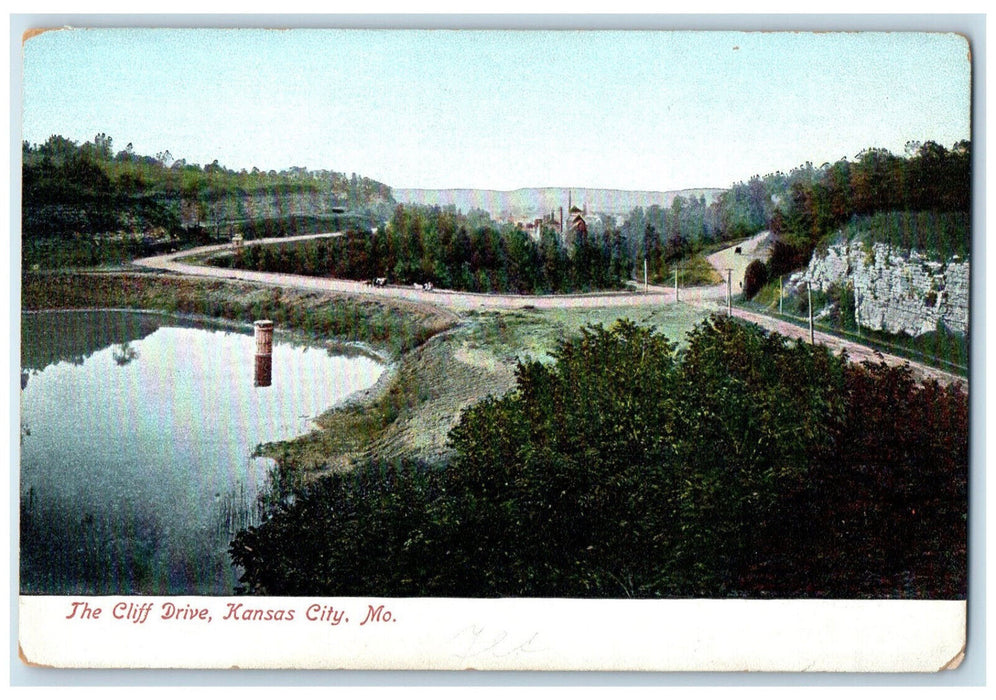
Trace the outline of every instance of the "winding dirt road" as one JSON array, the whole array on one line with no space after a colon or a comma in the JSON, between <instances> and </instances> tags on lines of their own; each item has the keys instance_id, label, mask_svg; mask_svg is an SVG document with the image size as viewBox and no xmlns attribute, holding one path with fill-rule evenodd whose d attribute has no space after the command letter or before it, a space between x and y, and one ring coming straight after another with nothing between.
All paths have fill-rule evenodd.
<instances>
[{"instance_id":1,"label":"winding dirt road","mask_svg":"<svg viewBox=\"0 0 996 700\"><path fill-rule=\"evenodd\" d=\"M630 306L656 306L674 302L673 290L658 288L648 294L632 291L563 295L538 295L486 294L441 290L425 291L417 287L394 285L379 287L351 280L227 269L182 262L187 258L232 249L230 244L201 247L164 255L135 260L133 264L140 267L168 271L178 274L219 279L250 281L255 283L309 290L336 292L403 299L461 310L490 309L615 307ZM326 233L291 237L261 239L246 245L263 245L326 237L337 237L341 233Z\"/></svg>"},{"instance_id":2,"label":"winding dirt road","mask_svg":"<svg viewBox=\"0 0 996 700\"><path fill-rule=\"evenodd\" d=\"M674 288L651 286L645 292L643 285L634 286L633 291L564 295L535 295L483 294L443 290L425 291L420 288L394 285L378 287L351 280L237 270L183 262L185 258L231 249L231 243L204 247L136 260L133 265L177 274L301 289L400 299L456 310L538 308L641 307L666 305L675 302ZM897 356L883 353L858 343L817 331L814 339L835 351L845 350L853 361L883 361L891 365L909 364L918 376L935 379L943 384L955 384L967 391L968 383L965 378ZM733 293L738 293L744 270L751 260L765 257L770 234L766 231L740 244L710 255L707 259L723 277L731 270ZM713 286L679 289L678 301L716 311L726 311L727 283ZM809 339L808 329L754 312L733 307L730 311L733 315L789 337ZM290 237L261 239L246 245L262 245L342 235L340 232Z\"/></svg>"}]
</instances>

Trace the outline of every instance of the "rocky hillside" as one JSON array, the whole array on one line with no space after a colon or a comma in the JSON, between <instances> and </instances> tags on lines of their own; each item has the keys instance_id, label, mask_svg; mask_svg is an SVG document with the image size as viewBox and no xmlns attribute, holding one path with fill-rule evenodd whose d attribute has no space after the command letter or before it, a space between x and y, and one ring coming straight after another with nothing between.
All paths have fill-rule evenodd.
<instances>
[{"instance_id":1,"label":"rocky hillside","mask_svg":"<svg viewBox=\"0 0 996 700\"><path fill-rule=\"evenodd\" d=\"M233 171L216 162L203 166L175 159L166 152L149 157L134 153L130 145L115 155L110 137L99 133L92 142L78 144L55 134L42 145L22 145L22 236L29 242L72 239L86 242L142 236L160 238L199 227L218 232L247 225L268 230L293 228L298 223L288 221L291 217L318 220L318 224L335 224L337 215L343 215L342 225L358 225L347 220L350 216L357 221L384 221L395 205L388 185L354 174L294 167L279 171Z\"/></svg>"},{"instance_id":2,"label":"rocky hillside","mask_svg":"<svg viewBox=\"0 0 996 700\"><path fill-rule=\"evenodd\" d=\"M970 262L955 254L950 260L937 260L915 251L904 251L884 243L871 244L857 240L832 244L825 252L816 251L807 269L790 277L786 293L805 293L805 283L811 282L814 290L826 292L836 285L854 290L856 317L861 327L896 334L904 333L914 337L937 330L939 326L958 333L967 334L969 329L969 296Z\"/></svg>"}]
</instances>

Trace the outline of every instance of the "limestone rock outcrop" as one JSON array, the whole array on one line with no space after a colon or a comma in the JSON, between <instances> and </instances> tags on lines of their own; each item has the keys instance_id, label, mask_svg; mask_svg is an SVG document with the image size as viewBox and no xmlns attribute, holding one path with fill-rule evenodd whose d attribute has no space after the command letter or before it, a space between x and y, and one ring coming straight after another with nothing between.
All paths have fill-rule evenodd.
<instances>
[{"instance_id":1,"label":"limestone rock outcrop","mask_svg":"<svg viewBox=\"0 0 996 700\"><path fill-rule=\"evenodd\" d=\"M970 263L955 256L946 261L935 260L917 251L901 251L882 243L870 244L855 240L848 243L838 243L814 254L807 269L791 277L787 291L804 291L806 282L811 283L814 290L826 291L835 284L854 289L857 320L862 327L895 334L904 333L915 336L934 331L940 326L959 333L967 333L969 328L969 297Z\"/></svg>"}]
</instances>

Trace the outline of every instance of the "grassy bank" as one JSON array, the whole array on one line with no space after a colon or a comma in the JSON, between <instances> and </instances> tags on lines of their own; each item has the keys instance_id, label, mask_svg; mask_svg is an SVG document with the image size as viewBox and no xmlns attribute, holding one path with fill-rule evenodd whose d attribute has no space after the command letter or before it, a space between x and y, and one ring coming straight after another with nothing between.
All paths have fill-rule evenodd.
<instances>
[{"instance_id":1,"label":"grassy bank","mask_svg":"<svg viewBox=\"0 0 996 700\"><path fill-rule=\"evenodd\" d=\"M686 333L708 315L700 309L680 304L653 309L597 308L471 312L465 315L461 323L405 356L399 364L396 380L375 407L367 407L363 417L390 418L390 423L372 444L366 456L382 458L413 458L428 462L446 461L452 453L446 439L463 410L490 395L501 396L514 386L517 363L521 360L536 360L546 363L553 362L555 350L561 341L578 333L580 328L592 324L611 325L620 318L630 318L640 325L654 328L681 344L685 342ZM357 418L355 410L350 420Z\"/></svg>"},{"instance_id":2,"label":"grassy bank","mask_svg":"<svg viewBox=\"0 0 996 700\"><path fill-rule=\"evenodd\" d=\"M490 395L502 395L514 387L517 360L532 359L550 363L557 344L588 324L610 325L620 318L629 317L641 325L655 327L683 345L686 333L707 315L699 309L681 304L654 309L602 308L472 312L464 316L461 322L400 357L391 375L352 404L332 410L318 419L319 430L289 441L262 446L261 454L278 460L286 487L293 488L320 475L351 468L356 462L368 459L411 459L427 463L445 462L453 454L447 440L462 411Z\"/></svg>"},{"instance_id":3,"label":"grassy bank","mask_svg":"<svg viewBox=\"0 0 996 700\"><path fill-rule=\"evenodd\" d=\"M118 273L104 274L27 273L22 276L22 310L93 308L133 308L199 315L247 323L264 318L273 320L278 328L293 329L312 339L366 344L395 359L452 324L452 315L432 307L400 301L360 298L342 294L299 291L252 284L192 279L167 275Z\"/></svg>"},{"instance_id":4,"label":"grassy bank","mask_svg":"<svg viewBox=\"0 0 996 700\"><path fill-rule=\"evenodd\" d=\"M674 270L678 269L679 283L682 287L713 286L725 280L708 261L704 254L699 253L667 265L665 271L658 280L658 284L668 285L673 282Z\"/></svg>"},{"instance_id":5,"label":"grassy bank","mask_svg":"<svg viewBox=\"0 0 996 700\"><path fill-rule=\"evenodd\" d=\"M529 358L551 363L558 343L588 324L610 325L624 316L660 330L678 343L706 314L700 309L681 304L652 309L598 308L470 312L455 323L452 313L402 301L363 299L346 295L288 290L242 282L234 283L149 274L95 274L84 277L54 274L26 274L22 280L24 310L63 308L134 308L193 314L248 323L259 318L275 319L277 326L313 342L361 342L387 356L392 365L375 387L317 418L315 430L291 440L261 445L257 453L277 460L283 487L292 488L319 475L343 470L366 458L410 458L426 462L446 461L450 454L447 437L464 409L490 395L502 395L514 386L517 360Z\"/></svg>"}]
</instances>

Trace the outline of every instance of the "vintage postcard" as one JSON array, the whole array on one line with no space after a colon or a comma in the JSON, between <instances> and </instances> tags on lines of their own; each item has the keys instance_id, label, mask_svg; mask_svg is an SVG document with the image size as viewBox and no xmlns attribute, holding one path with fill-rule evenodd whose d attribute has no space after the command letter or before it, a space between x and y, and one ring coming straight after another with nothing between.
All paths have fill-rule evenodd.
<instances>
[{"instance_id":1,"label":"vintage postcard","mask_svg":"<svg viewBox=\"0 0 996 700\"><path fill-rule=\"evenodd\" d=\"M970 278L973 228L972 47L968 37L948 31L785 31L99 28L38 26L23 34L19 227L20 361L18 471L18 643L23 664L57 668L472 669L505 670L934 672L958 667L967 651Z\"/></svg>"}]
</instances>

